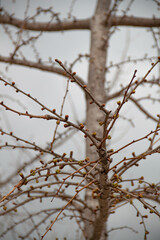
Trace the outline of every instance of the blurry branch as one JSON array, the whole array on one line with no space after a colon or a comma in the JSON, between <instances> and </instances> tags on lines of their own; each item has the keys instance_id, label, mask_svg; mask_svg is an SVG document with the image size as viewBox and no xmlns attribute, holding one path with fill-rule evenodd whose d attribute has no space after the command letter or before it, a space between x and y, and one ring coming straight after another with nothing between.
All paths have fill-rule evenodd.
<instances>
[{"instance_id":1,"label":"blurry branch","mask_svg":"<svg viewBox=\"0 0 160 240\"><path fill-rule=\"evenodd\" d=\"M11 101L16 103L25 110L27 110L26 106L20 101L14 98L9 95L4 94L0 94L0 98L5 98L10 100Z\"/></svg>"},{"instance_id":2,"label":"blurry branch","mask_svg":"<svg viewBox=\"0 0 160 240\"><path fill-rule=\"evenodd\" d=\"M126 89L128 85L126 86L121 88L121 89L114 93L107 96L106 97L106 101L109 101L115 98L123 96L123 94ZM151 80L149 80L145 81L145 84L158 85L159 88L160 84L160 80L158 77L157 79ZM136 84L134 83L131 85L133 86Z\"/></svg>"},{"instance_id":3,"label":"blurry branch","mask_svg":"<svg viewBox=\"0 0 160 240\"><path fill-rule=\"evenodd\" d=\"M54 144L54 149L56 149L58 147L63 145L67 140L72 138L74 134L75 135L76 134L78 130L77 129L69 128L67 130L61 133L57 133L58 135L55 139L56 142Z\"/></svg>"},{"instance_id":4,"label":"blurry branch","mask_svg":"<svg viewBox=\"0 0 160 240\"><path fill-rule=\"evenodd\" d=\"M152 34L154 41L155 44L151 47L156 48L158 56L160 55L160 26L157 30L156 28L157 31L156 31L152 28L150 28L150 30ZM160 78L160 68L158 73L159 75Z\"/></svg>"},{"instance_id":5,"label":"blurry branch","mask_svg":"<svg viewBox=\"0 0 160 240\"><path fill-rule=\"evenodd\" d=\"M14 205L16 206L11 207L7 210L8 209L4 209L5 211L6 212L2 212L1 211L0 216L6 215L5 214L10 212L13 211L21 206L22 206L27 203L29 203L37 199L41 199L40 200L43 198L49 198L54 196L54 192L53 191L47 192L49 191L33 191L31 192L39 194L38 193L40 194L35 196L34 195L32 196L30 196L30 194L27 195L31 198L26 199L21 202L17 204ZM66 201L72 197L71 195L65 194L61 194L60 196L59 194L59 199ZM21 193L16 193L15 196L12 196L11 194L11 198L10 200L16 199L20 194ZM79 199L77 198L74 200L78 201L78 202L83 204L83 202ZM28 194L26 193L31 191L29 190L25 192L26 194L26 195ZM8 199L8 201L7 204L9 201ZM3 206L5 206L4 204Z\"/></svg>"},{"instance_id":6,"label":"blurry branch","mask_svg":"<svg viewBox=\"0 0 160 240\"><path fill-rule=\"evenodd\" d=\"M3 56L0 55L0 62L2 62L12 64L19 65L32 68L38 69L43 71L55 73L68 78L69 76L64 70L53 66L49 66L42 64L44 63L38 62L29 61L25 59L22 60L18 59L12 59L11 57L7 57ZM81 78L77 76L78 77L76 77L81 84L85 84L85 83Z\"/></svg>"},{"instance_id":7,"label":"blurry branch","mask_svg":"<svg viewBox=\"0 0 160 240\"><path fill-rule=\"evenodd\" d=\"M160 6L160 2L157 0L152 0L159 6Z\"/></svg>"},{"instance_id":8,"label":"blurry branch","mask_svg":"<svg viewBox=\"0 0 160 240\"><path fill-rule=\"evenodd\" d=\"M120 17L116 16L111 19L111 25L114 26L127 26L144 27L159 27L160 25L160 18L144 18L128 16Z\"/></svg>"},{"instance_id":9,"label":"blurry branch","mask_svg":"<svg viewBox=\"0 0 160 240\"><path fill-rule=\"evenodd\" d=\"M144 57L140 58L133 58L133 59L129 57L128 58L128 59L122 61L117 63L110 62L110 65L106 67L106 71L109 71L111 68L116 67L117 67L118 70L122 64L123 65L129 63L135 63L135 64L139 62L149 61L152 62L152 61L157 59L157 57L149 57L145 55Z\"/></svg>"},{"instance_id":10,"label":"blurry branch","mask_svg":"<svg viewBox=\"0 0 160 240\"><path fill-rule=\"evenodd\" d=\"M123 71L123 67L122 69L120 66L124 61L125 63L124 59L125 60L127 55L130 43L130 38L128 32L127 33L125 41L124 48L121 55L120 59L121 59L119 64L118 64L112 80L108 88L109 88L108 90L114 89L115 84L117 84ZM108 72L108 68L107 66L107 70ZM114 66L116 66L115 64ZM112 67L112 64L111 65Z\"/></svg>"},{"instance_id":11,"label":"blurry branch","mask_svg":"<svg viewBox=\"0 0 160 240\"><path fill-rule=\"evenodd\" d=\"M28 233L24 236L21 238L24 239L27 237L28 237L29 234L33 232L31 231L36 231L37 234L40 239L41 234L40 236L39 229L37 229L37 225L36 222L32 216L32 214L30 214L28 210L24 207L23 208L27 214L30 218L30 221L32 225L32 229L28 231L30 232Z\"/></svg>"},{"instance_id":12,"label":"blurry branch","mask_svg":"<svg viewBox=\"0 0 160 240\"><path fill-rule=\"evenodd\" d=\"M25 58L21 50L21 48L27 44L31 43L35 40L33 38L32 40L27 42L25 41L23 41L22 37L23 29L21 28L18 32L17 38L15 39L13 38L15 38L10 30L8 26L3 24L2 26L5 32L8 36L14 47L14 49L12 53L10 55L11 58L15 58L13 57L17 54L17 50L22 59L24 59ZM38 35L40 35L39 33Z\"/></svg>"},{"instance_id":13,"label":"blurry branch","mask_svg":"<svg viewBox=\"0 0 160 240\"><path fill-rule=\"evenodd\" d=\"M130 96L130 100L138 107L140 111L144 113L146 116L156 122L158 121L155 117L151 115L148 111L144 109L140 103L138 103L138 102L135 98L131 97Z\"/></svg>"},{"instance_id":14,"label":"blurry branch","mask_svg":"<svg viewBox=\"0 0 160 240\"><path fill-rule=\"evenodd\" d=\"M69 70L71 71L73 69L73 65L74 67L75 65L79 60L80 62L82 58L90 59L90 55L88 54L79 54L77 58L70 64L70 66Z\"/></svg>"},{"instance_id":15,"label":"blurry branch","mask_svg":"<svg viewBox=\"0 0 160 240\"><path fill-rule=\"evenodd\" d=\"M29 162L22 163L24 164L21 166L15 171L7 178L4 180L0 182L0 187L1 187L7 183L10 183L13 179L14 177L18 177L16 176L21 172L26 170L24 169L28 168L26 167L32 164L36 161L40 160L41 157L42 159L42 156L40 152L39 154L38 154L33 158L31 158ZM43 156L46 154L44 152Z\"/></svg>"},{"instance_id":16,"label":"blurry branch","mask_svg":"<svg viewBox=\"0 0 160 240\"><path fill-rule=\"evenodd\" d=\"M154 31L154 30L152 27L150 30L152 34L155 44L154 43L153 48L156 48L157 50L158 55L160 55L160 51L159 40L159 35L160 31L159 33L160 29L159 30L158 32Z\"/></svg>"},{"instance_id":17,"label":"blurry branch","mask_svg":"<svg viewBox=\"0 0 160 240\"><path fill-rule=\"evenodd\" d=\"M72 204L72 201L76 199L77 201L76 197L79 193L80 192L89 186L97 180L92 180L92 181L88 183L83 187L81 189L77 190L75 194L68 202L65 206L61 208L61 210L56 217L49 227L46 231L41 238L42 240L48 232L49 231L53 228L52 227L60 215L67 207L71 202Z\"/></svg>"},{"instance_id":18,"label":"blurry branch","mask_svg":"<svg viewBox=\"0 0 160 240\"><path fill-rule=\"evenodd\" d=\"M121 230L128 229L135 233L137 233L139 232L134 229L134 228L127 226L121 226L123 227L118 227L112 228L106 232L109 233L116 230Z\"/></svg>"},{"instance_id":19,"label":"blurry branch","mask_svg":"<svg viewBox=\"0 0 160 240\"><path fill-rule=\"evenodd\" d=\"M29 37L27 40L22 40L22 30L21 30L18 35L18 37L16 41L14 41L15 48L12 54L11 55L11 59L12 59L14 58L21 47L27 45L31 42L35 41L36 40L41 36L42 32L41 32L36 36Z\"/></svg>"},{"instance_id":20,"label":"blurry branch","mask_svg":"<svg viewBox=\"0 0 160 240\"><path fill-rule=\"evenodd\" d=\"M135 125L132 119L130 118L128 118L122 115L119 115L119 118L123 119L123 120L127 121L132 125L130 126L135 127Z\"/></svg>"},{"instance_id":21,"label":"blurry branch","mask_svg":"<svg viewBox=\"0 0 160 240\"><path fill-rule=\"evenodd\" d=\"M76 17L72 15L73 9L76 2L76 0L72 0L71 4L69 8L68 14L67 14L69 19L73 18L74 19Z\"/></svg>"},{"instance_id":22,"label":"blurry branch","mask_svg":"<svg viewBox=\"0 0 160 240\"><path fill-rule=\"evenodd\" d=\"M158 196L151 193L150 194L148 193L143 193L143 197L146 199L151 200L155 202L160 204L160 198ZM150 190L154 188L152 186L152 188Z\"/></svg>"},{"instance_id":23,"label":"blurry branch","mask_svg":"<svg viewBox=\"0 0 160 240\"><path fill-rule=\"evenodd\" d=\"M55 31L74 30L78 30L76 29L86 30L90 29L90 19L79 20L69 21L61 21L58 23L49 23L48 25L48 22L27 22L27 20L22 20L15 18L14 18L11 16L1 15L0 18L0 23L4 24L8 24L14 26L18 28L22 28L22 24L24 29L36 31Z\"/></svg>"},{"instance_id":24,"label":"blurry branch","mask_svg":"<svg viewBox=\"0 0 160 240\"><path fill-rule=\"evenodd\" d=\"M42 214L44 215L45 213L45 217L38 223L36 224L38 225L34 226L34 230L36 230L38 227L40 225L46 221L49 217L54 215L58 210L59 212L61 208L55 208L53 211L53 207L52 209L44 209L46 210L41 209L40 211L30 214L28 214L28 216L21 220L15 222L4 231L1 233L0 237L4 237L5 234L7 234L7 232L17 227L17 225L20 225L30 220L30 217L39 216L37 217L42 218ZM66 209L70 211L71 209ZM72 209L72 211L76 210L74 209ZM24 237L23 235L23 239L25 239ZM31 234L30 232L29 236Z\"/></svg>"},{"instance_id":25,"label":"blurry branch","mask_svg":"<svg viewBox=\"0 0 160 240\"><path fill-rule=\"evenodd\" d=\"M140 79L137 79L138 87L141 83L141 85L145 83L146 84L151 84L151 86L156 85L158 85L159 88L160 84L160 80L159 78L151 80L147 80L145 75L142 79L142 81L140 77ZM115 98L117 98L123 96L125 90L127 89L128 85L127 86L123 87L125 86L121 86L122 88L116 92L107 96L106 95L106 100L107 102ZM135 101L139 101L145 99L149 99L155 101L159 101L159 99L154 98L149 95L149 96L141 98L139 98ZM131 87L133 87L137 85L136 82L133 82L131 85ZM160 60L159 60L155 63L156 65ZM147 74L148 74L151 72L149 71ZM153 63L152 66L154 65ZM157 58L159 59L159 57Z\"/></svg>"},{"instance_id":26,"label":"blurry branch","mask_svg":"<svg viewBox=\"0 0 160 240\"><path fill-rule=\"evenodd\" d=\"M24 235L19 237L19 238L24 239L28 239L28 238L32 233L33 232L36 230L38 230L38 226L39 227L44 223L52 216L59 211L60 211L60 208L56 208L58 209L50 210L52 209L43 212L43 215L45 212L46 216L34 226L32 226L32 228ZM75 213L73 212L77 212L77 209L75 207L73 208L74 207L70 208L72 207L68 208L65 210ZM40 212L39 212L33 215L33 214L30 214L30 217L32 217L32 215L34 216L39 215L42 213ZM65 213L65 217L69 217L74 216L70 214L71 215L67 214L67 216ZM62 217L57 220L62 220L64 217L63 215ZM31 219L29 218L27 219L25 219L25 221L29 219ZM41 238L38 234L39 239ZM16 227L14 226L16 225L12 226L12 227ZM41 216L40 216L41 218L43 217ZM21 222L18 223L21 224Z\"/></svg>"},{"instance_id":27,"label":"blurry branch","mask_svg":"<svg viewBox=\"0 0 160 240\"><path fill-rule=\"evenodd\" d=\"M22 28L23 25L23 29L37 31L56 31L75 30L79 29L84 30L89 30L90 28L90 23L91 19L77 20L78 19L71 21L61 21L57 23L53 23L43 22L27 22L27 19L23 20L18 19L13 17L14 16L9 16L4 14L0 16L0 24L8 24L14 26L18 28ZM112 16L110 19L110 25L113 26L125 26L146 27L159 27L160 25L160 19L152 18L143 18L127 16L117 17L119 16Z\"/></svg>"},{"instance_id":28,"label":"blurry branch","mask_svg":"<svg viewBox=\"0 0 160 240\"><path fill-rule=\"evenodd\" d=\"M145 100L152 100L153 103L158 102L160 102L160 99L158 98L151 97L150 93L149 95L142 97L138 98L137 101L139 102Z\"/></svg>"},{"instance_id":29,"label":"blurry branch","mask_svg":"<svg viewBox=\"0 0 160 240\"><path fill-rule=\"evenodd\" d=\"M41 153L37 154L36 156L32 158L27 162L23 163L19 168L12 173L11 174L11 175L4 180L2 181L0 181L0 187L1 187L7 183L8 185L12 180L13 182L13 178L17 177L20 172L25 171L27 167L32 165L33 163L45 157L46 154L47 153L43 152L43 157ZM67 130L62 133L57 136L59 137L56 137L56 142L54 146L54 150L55 149L61 145L66 141L68 140L68 138L72 137L72 135L76 133L75 129L69 128ZM49 147L45 148L45 150L49 149L47 148ZM44 161L45 163L45 160Z\"/></svg>"}]
</instances>

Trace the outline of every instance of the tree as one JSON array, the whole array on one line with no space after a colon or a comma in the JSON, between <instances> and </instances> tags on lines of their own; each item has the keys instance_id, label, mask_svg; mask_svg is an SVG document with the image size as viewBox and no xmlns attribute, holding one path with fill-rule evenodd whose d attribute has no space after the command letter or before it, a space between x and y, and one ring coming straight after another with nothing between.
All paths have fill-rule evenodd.
<instances>
[{"instance_id":1,"label":"tree","mask_svg":"<svg viewBox=\"0 0 160 240\"><path fill-rule=\"evenodd\" d=\"M160 216L157 206L160 202L160 183L149 183L142 174L140 177L126 178L128 171L138 169L140 161L144 163L153 156L158 154L160 150L158 134L160 130L159 96L158 89L160 81L157 69L160 61L159 50L159 35L160 19L155 17L143 18L128 15L129 9L135 1L120 1L98 0L93 17L85 19L79 19L72 16L72 11L75 1L72 2L68 18L63 20L58 13L49 8L38 7L36 13L29 13L29 7L33 5L28 0L23 20L8 12L2 3L0 19L4 32L12 42L14 48L9 55L0 55L0 62L8 66L13 65L28 67L59 75L68 80L60 109L52 107L53 103L47 105L23 88L17 86L16 80L9 80L4 74L0 76L1 89L12 89L20 98L20 102L16 103L12 96L1 93L1 110L7 112L8 119L13 115L20 116L22 125L25 117L29 120L47 121L49 128L53 128L50 122L54 122L54 130L52 134L52 139L48 139L47 143L39 144L17 135L14 129L9 132L1 128L2 142L0 147L2 154L4 149L20 149L22 163L15 172L1 180L1 186L7 187L7 183L17 182L14 187L1 197L1 216L8 216L14 219L1 233L1 237L14 229L18 232L16 227L26 225L28 220L33 224L28 231L19 237L27 240L31 235L44 239L54 227L55 222L66 217L74 218L82 232L85 239L108 239L108 232L107 224L109 216L122 206L128 203L135 210L144 228L144 240L149 233L145 220L151 213ZM45 32L63 32L73 30L90 30L90 54L81 54L69 65L56 56L50 58L47 62L39 56L40 51L36 45ZM149 29L152 34L158 54L153 56L144 56L139 59L127 59L123 51L122 62L108 64L107 57L111 39L121 26L145 28ZM128 121L137 128L136 119L128 119L128 115L124 112L125 106L131 103L149 119L145 121L146 133L139 137L127 136L128 141L114 147L114 138L124 139L118 136L119 121ZM86 106L86 119L74 119L70 112L65 113L65 106L70 88L74 85L78 85L83 92ZM66 154L60 144L69 141L74 134L78 134L79 139L85 138L86 153L84 158L77 154L70 148ZM88 81L83 80L78 69L76 74L74 70L76 62L84 58L88 59ZM118 86L123 71L122 66L127 63L132 63L132 70L127 77L127 81ZM17 106L23 103L24 96L39 107L25 111L22 106ZM133 66L135 62L140 62L148 69L143 76L137 77L137 69ZM30 59L25 47L32 48L36 57L34 61ZM43 202L44 199L49 199L51 203L40 204L40 208L35 209L34 203ZM42 14L49 16L49 20L43 22L39 20ZM136 97L138 89L143 89L144 96ZM110 70L116 66L115 77L108 74ZM151 102L156 104L156 110L147 108ZM138 206L139 202L146 209L144 215ZM121 4L125 4L125 9L121 15L119 11ZM148 86L153 88L152 95L147 95ZM147 125L147 121L152 121L152 129ZM152 1L153 5L159 7L158 1ZM150 75L154 71L155 77ZM27 150L27 164L25 154ZM18 173L21 180L17 180ZM59 152L55 151L58 145ZM46 229L42 228L45 222ZM59 204L56 199L61 199ZM83 143L80 139L79 145ZM48 47L46 42L44 47ZM124 51L128 51L126 46ZM140 144L145 141L145 145ZM86 195L81 195L84 191Z\"/></svg>"}]
</instances>

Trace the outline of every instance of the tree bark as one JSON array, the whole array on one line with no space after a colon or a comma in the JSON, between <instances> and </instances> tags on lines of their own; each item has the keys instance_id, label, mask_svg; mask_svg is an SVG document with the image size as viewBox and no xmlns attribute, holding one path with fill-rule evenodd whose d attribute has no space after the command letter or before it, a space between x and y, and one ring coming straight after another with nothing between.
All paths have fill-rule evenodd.
<instances>
[{"instance_id":1,"label":"tree bark","mask_svg":"<svg viewBox=\"0 0 160 240\"><path fill-rule=\"evenodd\" d=\"M89 30L90 28L90 18L84 19L77 19L73 21L62 21L57 23L39 22L38 21L34 22L28 22L24 20L19 19L12 16L2 15L0 15L0 24L8 24L21 29L22 27L24 30L39 31L43 31L50 32L59 31L78 30L76 29L83 30ZM130 16L122 16L124 17L118 16L112 16L110 20L110 25L113 26L125 26L144 27L148 28L149 27L159 27L160 25L160 18L145 18Z\"/></svg>"},{"instance_id":2,"label":"tree bark","mask_svg":"<svg viewBox=\"0 0 160 240\"><path fill-rule=\"evenodd\" d=\"M4 24L8 24L16 27L21 29L21 28L34 31L48 31L48 32L52 31L75 30L79 29L80 30L88 30L89 28L90 19L82 19L71 21L63 21L56 23L51 23L45 22L47 23L41 22L31 22L15 18L11 16L1 15L0 18L0 23Z\"/></svg>"},{"instance_id":3,"label":"tree bark","mask_svg":"<svg viewBox=\"0 0 160 240\"><path fill-rule=\"evenodd\" d=\"M105 71L107 54L108 38L108 29L109 23L106 28L107 14L110 4L110 0L98 0L97 6L93 17L91 23L91 42L89 71L88 80L88 87L89 89L99 102L99 103L104 104L106 99L105 92ZM86 210L85 213L86 218L94 222L92 225L87 220L85 223L85 227L86 239L99 239L103 240L108 238L105 235L106 223L108 215L108 199L109 189L103 192L103 196L99 201L92 198L90 190L86 190L85 199L88 206L95 210L97 205L99 209L97 215L93 214L91 210ZM103 138L103 134L104 130L103 126L100 126L99 123L104 121L105 115L95 104L90 104L91 99L87 98L86 100L87 104L86 109L86 123L87 127L91 133L95 131L98 138ZM98 159L99 157L95 147L90 145L91 143L88 138L86 141L86 156L90 158L91 161ZM105 179L99 172L99 181L105 185L107 180L105 174Z\"/></svg>"}]
</instances>

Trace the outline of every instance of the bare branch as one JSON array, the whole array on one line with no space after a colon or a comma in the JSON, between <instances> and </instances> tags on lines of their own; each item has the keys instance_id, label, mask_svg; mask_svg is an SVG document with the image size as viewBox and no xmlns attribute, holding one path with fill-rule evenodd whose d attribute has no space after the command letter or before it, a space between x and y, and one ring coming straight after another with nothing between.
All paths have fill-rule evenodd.
<instances>
[{"instance_id":1,"label":"bare branch","mask_svg":"<svg viewBox=\"0 0 160 240\"><path fill-rule=\"evenodd\" d=\"M49 32L52 31L77 30L77 29L82 30L89 30L90 28L90 19L86 19L69 21L65 21L58 23L49 23L48 25L48 22L27 22L26 20L22 20L5 15L1 15L0 18L0 23L3 24L7 24L20 28L23 26L24 29L35 31L45 31Z\"/></svg>"},{"instance_id":2,"label":"bare branch","mask_svg":"<svg viewBox=\"0 0 160 240\"><path fill-rule=\"evenodd\" d=\"M24 29L35 31L58 31L75 30L79 29L80 30L89 30L90 28L90 20L92 19L77 20L69 21L65 21L58 23L52 23L48 24L47 22L27 22L26 20L22 20L5 15L1 15L0 18L0 23L3 24L7 24L20 28L23 26ZM128 16L124 16L122 17L118 16L114 16L113 18L112 16L110 22L111 26L124 26L145 27L159 27L160 25L160 19L152 18L143 18Z\"/></svg>"},{"instance_id":3,"label":"bare branch","mask_svg":"<svg viewBox=\"0 0 160 240\"><path fill-rule=\"evenodd\" d=\"M145 110L141 104L140 103L139 104L137 100L136 102L136 99L132 97L130 97L130 99L141 111L142 112L149 118L156 122L159 120L157 119L153 116L146 110Z\"/></svg>"},{"instance_id":4,"label":"bare branch","mask_svg":"<svg viewBox=\"0 0 160 240\"><path fill-rule=\"evenodd\" d=\"M129 16L120 17L116 16L117 17L113 17L111 21L111 25L114 26L125 26L142 27L147 27L145 28L152 27L159 27L160 25L160 18L144 18Z\"/></svg>"},{"instance_id":5,"label":"bare branch","mask_svg":"<svg viewBox=\"0 0 160 240\"><path fill-rule=\"evenodd\" d=\"M8 63L10 64L23 66L37 69L44 71L49 72L55 73L67 78L71 76L67 74L63 69L52 66L48 66L43 64L44 63L29 61L25 59L21 60L22 59L13 59L10 57L8 57L0 56L0 62ZM85 83L80 77L76 76L76 77L80 83L84 85Z\"/></svg>"}]
</instances>

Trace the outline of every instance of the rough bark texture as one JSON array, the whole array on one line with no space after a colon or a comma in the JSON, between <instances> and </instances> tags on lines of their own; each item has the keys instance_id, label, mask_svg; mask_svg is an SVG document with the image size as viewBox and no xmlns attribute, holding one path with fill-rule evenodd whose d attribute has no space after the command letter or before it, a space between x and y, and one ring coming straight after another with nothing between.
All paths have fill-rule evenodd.
<instances>
[{"instance_id":1,"label":"rough bark texture","mask_svg":"<svg viewBox=\"0 0 160 240\"><path fill-rule=\"evenodd\" d=\"M91 22L91 39L90 60L88 82L88 87L92 93L101 104L105 103L105 92L104 88L105 80L105 72L107 51L108 37L108 29L106 26L107 14L110 4L110 0L98 0L97 7L94 16ZM90 191L86 191L85 199L88 205L94 209L96 208L96 205L98 205L100 210L97 214L97 216L93 216L92 212L89 210L85 210L86 217L94 221L94 225L92 228L90 223L86 221L85 226L85 232L87 236L86 239L107 239L107 236L104 235L105 231L106 223L108 215L108 202L107 200L109 192L107 188L103 193L99 201L99 202L92 199L91 193ZM99 122L104 121L105 116L103 112L99 110L95 104L90 104L90 99L87 99L87 105L86 120L87 128L92 132L96 132L98 137L103 137L103 126L99 126ZM92 161L99 158L95 148L90 146L91 141L87 138L86 149L86 154ZM103 174L99 173L99 180L102 185L106 185L107 178L103 176Z\"/></svg>"}]
</instances>

